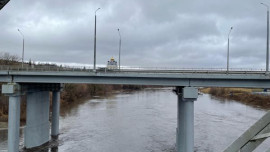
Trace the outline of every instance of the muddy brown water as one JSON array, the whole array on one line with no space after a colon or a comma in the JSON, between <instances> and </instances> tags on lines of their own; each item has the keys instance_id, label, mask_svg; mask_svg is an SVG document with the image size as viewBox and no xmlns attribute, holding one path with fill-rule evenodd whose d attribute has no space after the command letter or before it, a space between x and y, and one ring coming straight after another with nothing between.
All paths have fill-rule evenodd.
<instances>
[{"instance_id":1,"label":"muddy brown water","mask_svg":"<svg viewBox=\"0 0 270 152\"><path fill-rule=\"evenodd\" d=\"M172 92L172 88L163 88L161 89L146 89L141 91L116 93L108 97L96 97L93 99L61 109L60 126L59 147L50 148L44 151L75 152L161 152L171 152L175 151L176 129L177 96ZM266 111L233 101L216 99L206 94L202 94L195 103L195 151L202 152L218 152L223 150L257 120L266 113ZM7 130L2 128L7 127L6 123L0 123L0 152L7 152ZM270 142L266 141L260 148L255 151L261 152L266 150ZM21 129L21 148L23 145L23 129Z\"/></svg>"}]
</instances>

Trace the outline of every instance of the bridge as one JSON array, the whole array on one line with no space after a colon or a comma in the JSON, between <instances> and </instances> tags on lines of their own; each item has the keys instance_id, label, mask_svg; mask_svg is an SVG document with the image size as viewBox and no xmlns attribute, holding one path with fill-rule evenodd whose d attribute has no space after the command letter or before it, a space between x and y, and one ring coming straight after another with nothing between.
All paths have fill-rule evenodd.
<instances>
[{"instance_id":1,"label":"bridge","mask_svg":"<svg viewBox=\"0 0 270 152\"><path fill-rule=\"evenodd\" d=\"M229 73L222 71L215 71L206 70L208 71L176 70L127 70L129 69L118 71L102 71L92 72L89 70L76 70L72 69L61 71L60 69L56 70L50 70L42 69L44 70L28 69L27 71L23 71L19 69L20 70L4 70L0 71L0 81L10 83L79 83L102 84L119 84L142 85L149 85L172 86L199 87L237 87L260 88L268 88L270 84L269 79L270 75L266 74L262 71L230 71Z\"/></svg>"},{"instance_id":2,"label":"bridge","mask_svg":"<svg viewBox=\"0 0 270 152\"><path fill-rule=\"evenodd\" d=\"M175 87L175 92L178 97L177 127L176 132L177 139L176 146L178 152L194 152L194 102L198 96L198 87L235 87L258 88L269 88L270 84L270 75L261 70L251 71L236 70L227 72L226 70L208 69L174 69L140 69L136 68L132 69L114 70L100 69L94 72L92 69L78 68L60 68L58 67L40 68L0 67L0 82L6 83L2 88L2 93L9 97L8 152L19 152L19 133L20 105L21 95L27 95L27 113L24 144L26 149L40 146L50 141L50 134L53 139L59 135L59 126L60 94L63 84L68 83L106 84L150 85L167 86ZM249 141L253 139L262 129L270 123L269 119L260 120L265 123L261 128L254 131L254 135L244 138L246 142L236 142L236 146L232 145L227 151L236 151L244 149L255 149L259 144L250 146ZM49 112L50 96L49 92L52 92L52 120L50 124L49 120ZM268 138L264 133L259 137ZM245 148L246 144L249 148ZM263 139L258 137L258 139Z\"/></svg>"}]
</instances>

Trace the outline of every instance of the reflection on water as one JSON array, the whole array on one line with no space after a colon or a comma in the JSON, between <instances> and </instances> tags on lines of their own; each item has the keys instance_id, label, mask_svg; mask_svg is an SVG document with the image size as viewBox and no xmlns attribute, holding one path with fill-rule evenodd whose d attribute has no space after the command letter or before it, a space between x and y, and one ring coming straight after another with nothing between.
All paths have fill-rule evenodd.
<instances>
[{"instance_id":1,"label":"reflection on water","mask_svg":"<svg viewBox=\"0 0 270 152\"><path fill-rule=\"evenodd\" d=\"M60 127L61 134L59 138L60 145L48 150L50 151L69 152L77 151L109 152L171 152L175 150L176 133L175 135L176 125L177 99L176 95L172 93L171 88L163 89L146 89L142 91L134 92L125 92L107 97L98 97L94 99L62 108L61 110ZM203 152L216 152L224 150L229 144L238 137L251 125L263 115L265 111L257 109L232 101L222 101L212 98L208 95L201 95L195 103L195 150ZM6 149L6 140L7 134L5 130L0 136L0 151ZM264 151L268 145L266 144L256 151Z\"/></svg>"}]
</instances>

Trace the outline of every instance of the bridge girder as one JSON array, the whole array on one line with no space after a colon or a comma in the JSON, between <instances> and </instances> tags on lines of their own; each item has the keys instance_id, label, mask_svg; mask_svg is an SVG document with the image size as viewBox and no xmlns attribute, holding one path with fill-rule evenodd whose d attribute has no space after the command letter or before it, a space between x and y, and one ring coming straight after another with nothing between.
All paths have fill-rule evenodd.
<instances>
[{"instance_id":1,"label":"bridge girder","mask_svg":"<svg viewBox=\"0 0 270 152\"><path fill-rule=\"evenodd\" d=\"M122 73L103 73L81 72L10 72L6 73L0 73L0 81L4 82L27 83L45 83L49 84L54 83L74 83L97 84L116 84L139 85L152 85L167 86L200 87L233 87L256 88L270 88L270 76L263 74L156 74L148 74Z\"/></svg>"}]
</instances>

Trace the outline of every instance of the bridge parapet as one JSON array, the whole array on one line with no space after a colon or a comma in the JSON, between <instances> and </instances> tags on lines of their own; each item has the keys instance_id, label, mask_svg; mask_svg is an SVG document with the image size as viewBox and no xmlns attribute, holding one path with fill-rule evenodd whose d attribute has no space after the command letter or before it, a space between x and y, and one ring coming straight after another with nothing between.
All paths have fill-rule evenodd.
<instances>
[{"instance_id":1,"label":"bridge parapet","mask_svg":"<svg viewBox=\"0 0 270 152\"><path fill-rule=\"evenodd\" d=\"M54 72L61 71L65 71L86 72L91 72L96 73L94 72L102 73L120 73L124 72L143 73L210 73L235 74L240 74L259 73L263 73L270 74L265 72L265 69L261 69L239 68L231 68L228 72L227 69L221 68L182 68L160 67L122 67L121 70L117 69L109 69L105 67L99 67L95 72L93 69L93 67L89 66L66 66L50 65L44 64L46 65L24 65L23 67L19 65L0 65L0 71L33 71L37 72L54 71Z\"/></svg>"}]
</instances>

